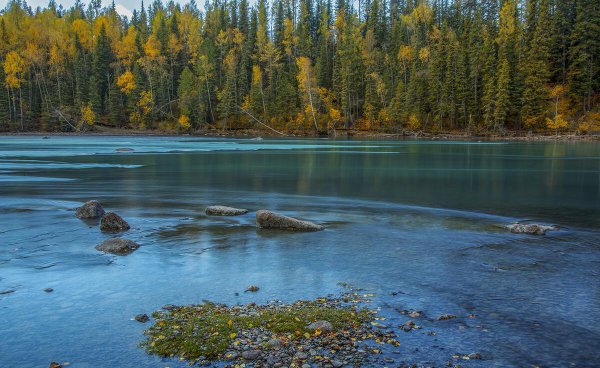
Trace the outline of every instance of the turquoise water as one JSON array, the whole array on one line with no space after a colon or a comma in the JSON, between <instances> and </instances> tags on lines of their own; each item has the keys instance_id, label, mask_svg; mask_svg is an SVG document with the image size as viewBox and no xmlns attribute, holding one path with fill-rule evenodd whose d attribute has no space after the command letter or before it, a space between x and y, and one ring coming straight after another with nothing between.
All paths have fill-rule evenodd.
<instances>
[{"instance_id":1,"label":"turquoise water","mask_svg":"<svg viewBox=\"0 0 600 368\"><path fill-rule=\"evenodd\" d=\"M130 319L137 313L149 313L165 304L196 303L206 299L229 304L307 298L340 292L339 282L349 283L375 293L374 303L391 328L408 320L399 310L418 309L425 312L421 330L399 334L400 347L385 352L398 366L401 362L440 366L448 361L472 367L593 367L600 365L600 147L598 143L536 143L294 139L261 140L165 137L53 137L0 137L0 291L15 290L0 296L0 367L46 367L51 361L70 362L72 367L178 367L186 364L152 357L137 347L145 326ZM92 198L126 218L133 228L124 235L143 246L127 258L98 253L93 247L108 237L94 224L75 219L73 209ZM235 218L206 217L203 210L210 204L224 204L256 210L269 209L326 224L326 231L300 234L255 230L253 213ZM562 226L560 230L541 237L510 234L501 226L523 220ZM452 354L481 352L485 360L456 362ZM449 322L434 322L436 315L452 313L459 317ZM261 286L259 294L242 293L250 283ZM134 152L118 153L115 148L134 147ZM435 337L420 332L436 331Z\"/></svg>"}]
</instances>

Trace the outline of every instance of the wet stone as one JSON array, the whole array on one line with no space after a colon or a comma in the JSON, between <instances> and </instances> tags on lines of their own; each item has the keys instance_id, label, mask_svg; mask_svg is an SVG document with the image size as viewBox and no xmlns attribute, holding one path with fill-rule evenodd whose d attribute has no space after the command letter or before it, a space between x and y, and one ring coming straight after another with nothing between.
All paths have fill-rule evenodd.
<instances>
[{"instance_id":1,"label":"wet stone","mask_svg":"<svg viewBox=\"0 0 600 368\"><path fill-rule=\"evenodd\" d=\"M92 219L99 218L105 214L105 211L102 206L99 202L94 200L90 200L82 205L81 207L77 208L76 213L76 217L82 219Z\"/></svg>"},{"instance_id":2,"label":"wet stone","mask_svg":"<svg viewBox=\"0 0 600 368\"><path fill-rule=\"evenodd\" d=\"M149 319L148 315L146 314L139 314L134 317L134 319L137 321L143 323L147 322Z\"/></svg>"},{"instance_id":3,"label":"wet stone","mask_svg":"<svg viewBox=\"0 0 600 368\"><path fill-rule=\"evenodd\" d=\"M127 239L119 238L111 238L113 239L108 239L96 246L96 249L103 252L118 255L126 255L131 253L139 248L139 244L133 241Z\"/></svg>"},{"instance_id":4,"label":"wet stone","mask_svg":"<svg viewBox=\"0 0 600 368\"><path fill-rule=\"evenodd\" d=\"M119 215L113 212L109 212L105 214L101 217L100 227L101 231L108 232L112 232L125 231L130 229L130 225Z\"/></svg>"},{"instance_id":5,"label":"wet stone","mask_svg":"<svg viewBox=\"0 0 600 368\"><path fill-rule=\"evenodd\" d=\"M242 209L219 205L210 206L205 209L206 215L213 216L236 216L245 214L249 213L247 209Z\"/></svg>"}]
</instances>

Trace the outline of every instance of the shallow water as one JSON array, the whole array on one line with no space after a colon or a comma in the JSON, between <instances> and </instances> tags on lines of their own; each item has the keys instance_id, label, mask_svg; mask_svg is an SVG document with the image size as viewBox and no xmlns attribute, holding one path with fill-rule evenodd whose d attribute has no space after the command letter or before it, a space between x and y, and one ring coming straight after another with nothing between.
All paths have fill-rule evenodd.
<instances>
[{"instance_id":1,"label":"shallow water","mask_svg":"<svg viewBox=\"0 0 600 368\"><path fill-rule=\"evenodd\" d=\"M184 367L185 363L148 356L137 345L143 338L144 325L130 319L137 313L149 313L165 304L197 303L205 299L231 304L278 299L289 301L340 292L339 281L369 290L389 326L397 326L408 319L397 311L414 308L425 312L421 330L400 334L398 352L384 351L396 361L441 366L456 353L482 352L484 361L453 361L467 367L596 367L600 365L600 147L597 143L541 143L321 140L180 138L148 137L37 137L0 137L0 291L15 290L9 294L0 294L0 367L47 367L50 361L71 362L71 367ZM95 223L76 219L72 210L88 199L99 199L106 209L120 213L133 227L125 235L143 246L130 256L118 257L98 253L93 247L111 235L102 234ZM326 224L326 231L314 233L256 231L253 214L233 218L205 217L203 210L209 204L223 204L252 209L271 209ZM518 219L562 226L560 230L541 237L511 234L501 227ZM454 321L434 322L435 316L448 313L459 316ZM262 287L259 293L242 293L250 283ZM114 152L122 147L133 147L135 152ZM434 337L422 332L437 331Z\"/></svg>"}]
</instances>

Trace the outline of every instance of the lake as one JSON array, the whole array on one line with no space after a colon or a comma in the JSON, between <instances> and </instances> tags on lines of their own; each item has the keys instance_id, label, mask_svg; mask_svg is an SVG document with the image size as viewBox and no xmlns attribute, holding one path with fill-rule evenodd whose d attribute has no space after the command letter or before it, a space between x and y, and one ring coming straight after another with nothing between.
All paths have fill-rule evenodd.
<instances>
[{"instance_id":1,"label":"lake","mask_svg":"<svg viewBox=\"0 0 600 368\"><path fill-rule=\"evenodd\" d=\"M343 291L339 283L348 283L375 295L371 306L380 308L388 326L399 326L408 319L398 310L423 310L422 329L399 333L400 347L383 351L399 365L403 362L425 366L441 366L449 361L468 367L600 367L600 144L591 142L495 142L292 139L240 139L177 137L122 137L0 136L0 291L15 291L0 295L0 367L47 367L51 361L70 362L72 367L186 367L186 363L149 356L138 346L148 326L131 320L137 313L149 313L164 305L196 303L206 300L231 304L312 298ZM124 236L141 244L140 250L123 257L102 254L93 248L111 235L101 233L97 224L76 219L74 209L91 198L123 216L133 227ZM253 210L268 209L326 225L323 232L302 233L256 230ZM561 229L542 236L513 234L502 227L517 220L559 225ZM207 217L203 208L216 203L251 209L249 214L237 217ZM452 354L480 352L484 360L455 361ZM440 323L434 317L450 312L458 318ZM261 287L258 293L242 292L252 283ZM134 152L114 152L124 147L134 148Z\"/></svg>"}]
</instances>

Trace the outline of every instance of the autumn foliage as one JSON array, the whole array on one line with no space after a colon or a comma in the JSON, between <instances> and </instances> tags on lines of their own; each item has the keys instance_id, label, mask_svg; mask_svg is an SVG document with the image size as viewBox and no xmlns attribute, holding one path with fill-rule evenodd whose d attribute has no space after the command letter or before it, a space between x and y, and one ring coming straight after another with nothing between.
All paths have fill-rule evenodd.
<instances>
[{"instance_id":1,"label":"autumn foliage","mask_svg":"<svg viewBox=\"0 0 600 368\"><path fill-rule=\"evenodd\" d=\"M182 5L157 1L134 10L130 19L118 15L113 6L104 8L96 1L64 9L51 2L44 8L31 9L24 1L11 0L0 14L0 130L70 130L106 126L134 129L167 129L178 130L255 128L263 125L280 130L312 133L345 128L384 131L487 132L504 133L511 130L588 132L598 130L600 79L600 19L596 0L517 0L447 1L403 1L371 0L358 5L344 0L252 1L209 0L201 10L192 2Z\"/></svg>"}]
</instances>

